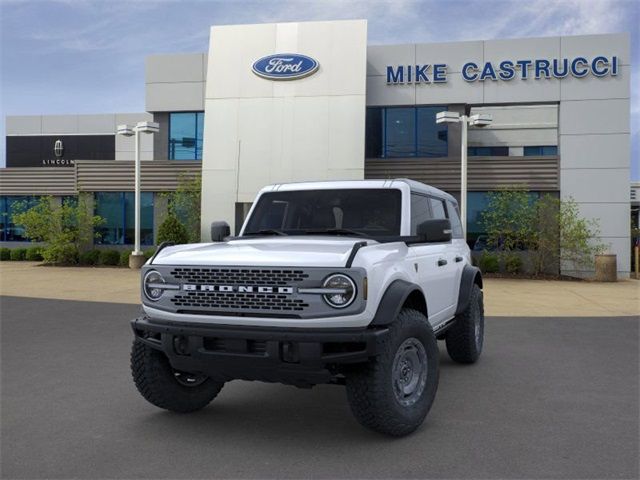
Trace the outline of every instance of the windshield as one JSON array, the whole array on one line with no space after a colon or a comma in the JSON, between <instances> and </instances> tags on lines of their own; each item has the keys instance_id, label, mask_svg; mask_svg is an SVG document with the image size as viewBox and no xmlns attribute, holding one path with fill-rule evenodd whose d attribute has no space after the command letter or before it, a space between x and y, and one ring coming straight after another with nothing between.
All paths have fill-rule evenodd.
<instances>
[{"instance_id":1,"label":"windshield","mask_svg":"<svg viewBox=\"0 0 640 480\"><path fill-rule=\"evenodd\" d=\"M320 234L335 235L351 235L369 237L395 236L400 234L401 208L401 191L396 189L341 189L337 190L313 190L273 192L262 194L245 228L244 235L260 234L291 235Z\"/></svg>"}]
</instances>

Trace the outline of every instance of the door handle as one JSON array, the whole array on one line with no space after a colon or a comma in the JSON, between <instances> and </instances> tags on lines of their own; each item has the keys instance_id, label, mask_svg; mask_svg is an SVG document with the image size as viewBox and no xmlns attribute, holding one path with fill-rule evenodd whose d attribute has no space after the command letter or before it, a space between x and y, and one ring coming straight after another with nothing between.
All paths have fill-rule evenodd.
<instances>
[{"instance_id":1,"label":"door handle","mask_svg":"<svg viewBox=\"0 0 640 480\"><path fill-rule=\"evenodd\" d=\"M439 259L437 263L437 264L439 267L447 265L447 260L443 259Z\"/></svg>"},{"instance_id":2,"label":"door handle","mask_svg":"<svg viewBox=\"0 0 640 480\"><path fill-rule=\"evenodd\" d=\"M455 260L457 263L463 261L463 257L459 256L457 256L456 255Z\"/></svg>"}]
</instances>

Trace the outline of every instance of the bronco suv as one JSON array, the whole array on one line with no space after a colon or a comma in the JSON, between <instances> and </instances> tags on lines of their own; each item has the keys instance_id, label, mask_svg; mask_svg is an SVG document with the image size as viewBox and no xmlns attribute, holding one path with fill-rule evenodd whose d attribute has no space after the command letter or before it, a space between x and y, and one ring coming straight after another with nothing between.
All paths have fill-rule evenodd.
<instances>
[{"instance_id":1,"label":"bronco suv","mask_svg":"<svg viewBox=\"0 0 640 480\"><path fill-rule=\"evenodd\" d=\"M413 432L422 422L432 405L438 385L439 365L437 339L445 341L448 353L455 362L474 363L482 352L484 323L482 281L479 270L471 265L469 249L463 237L456 199L446 193L413 180L392 180L319 182L272 185L260 191L238 236L231 238L228 224L215 221L211 228L213 243L161 246L142 269L142 299L145 315L132 321L134 336L131 364L134 381L141 395L155 406L177 412L192 412L203 408L219 394L225 382L237 379L276 382L304 387L327 383L345 385L351 410L360 423L378 432L398 436Z\"/></svg>"}]
</instances>

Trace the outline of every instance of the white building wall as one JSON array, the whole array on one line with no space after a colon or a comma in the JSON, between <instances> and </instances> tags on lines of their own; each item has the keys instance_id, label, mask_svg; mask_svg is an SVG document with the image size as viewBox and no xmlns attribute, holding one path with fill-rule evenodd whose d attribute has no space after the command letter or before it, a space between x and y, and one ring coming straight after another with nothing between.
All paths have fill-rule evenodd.
<instances>
[{"instance_id":1,"label":"white building wall","mask_svg":"<svg viewBox=\"0 0 640 480\"><path fill-rule=\"evenodd\" d=\"M251 202L260 188L267 184L307 180L360 179L364 176L364 136L366 69L366 20L351 21L290 23L212 27L211 32L206 89L203 158L202 231L205 239L212 220L227 220L234 227L235 202ZM258 58L277 53L300 53L316 59L320 66L315 74L298 80L274 81L258 77L252 71L252 65Z\"/></svg>"}]
</instances>

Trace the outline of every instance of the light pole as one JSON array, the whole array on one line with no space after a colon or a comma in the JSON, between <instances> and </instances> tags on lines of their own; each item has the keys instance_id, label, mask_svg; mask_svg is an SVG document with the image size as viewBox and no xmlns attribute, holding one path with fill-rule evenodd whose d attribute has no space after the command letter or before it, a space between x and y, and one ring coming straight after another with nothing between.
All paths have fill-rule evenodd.
<instances>
[{"instance_id":1,"label":"light pole","mask_svg":"<svg viewBox=\"0 0 640 480\"><path fill-rule=\"evenodd\" d=\"M135 156L134 169L135 173L134 178L135 187L134 204L134 250L129 258L129 267L135 269L141 268L145 261L144 256L140 248L140 153L140 133L152 134L159 132L159 124L154 122L148 122L139 122L133 127L126 125L118 125L117 130L117 134L129 137L135 135Z\"/></svg>"},{"instance_id":2,"label":"light pole","mask_svg":"<svg viewBox=\"0 0 640 480\"><path fill-rule=\"evenodd\" d=\"M492 117L488 114L476 114L469 116L465 114L461 115L458 112L444 111L436 114L436 123L461 123L461 172L460 213L464 239L466 240L467 228L467 147L468 140L467 135L468 125L480 127L484 127L492 123Z\"/></svg>"}]
</instances>

